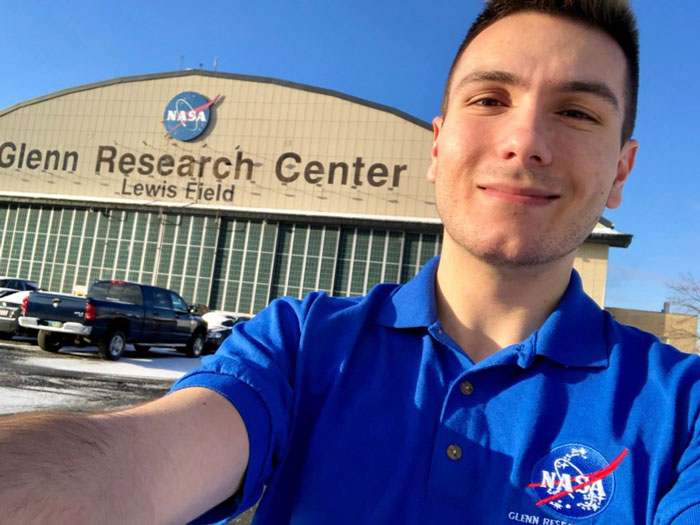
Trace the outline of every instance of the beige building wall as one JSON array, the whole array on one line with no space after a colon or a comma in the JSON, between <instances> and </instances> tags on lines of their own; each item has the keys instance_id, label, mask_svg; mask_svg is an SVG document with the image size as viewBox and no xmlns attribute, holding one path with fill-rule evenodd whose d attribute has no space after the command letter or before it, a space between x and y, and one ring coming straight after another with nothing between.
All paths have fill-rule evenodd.
<instances>
[{"instance_id":1,"label":"beige building wall","mask_svg":"<svg viewBox=\"0 0 700 525\"><path fill-rule=\"evenodd\" d=\"M307 215L386 216L437 221L431 186L425 182L432 136L430 126L415 119L328 92L231 76L221 77L208 74L186 74L97 84L30 101L0 112L0 188L5 195L23 194L116 203L122 202L262 212L287 212ZM163 124L165 108L174 96L191 90L218 101L212 106L209 126L202 136L186 143L169 137Z\"/></svg>"},{"instance_id":2,"label":"beige building wall","mask_svg":"<svg viewBox=\"0 0 700 525\"><path fill-rule=\"evenodd\" d=\"M604 304L606 286L608 253L609 247L604 244L586 242L579 249L574 263L574 267L581 276L585 292L594 299L597 304L602 308Z\"/></svg>"},{"instance_id":3,"label":"beige building wall","mask_svg":"<svg viewBox=\"0 0 700 525\"><path fill-rule=\"evenodd\" d=\"M610 312L615 319L621 323L639 328L652 333L658 337L662 342L667 343L687 353L696 353L698 349L697 332L698 328L698 317L693 315L647 311L609 307L605 309Z\"/></svg>"}]
</instances>

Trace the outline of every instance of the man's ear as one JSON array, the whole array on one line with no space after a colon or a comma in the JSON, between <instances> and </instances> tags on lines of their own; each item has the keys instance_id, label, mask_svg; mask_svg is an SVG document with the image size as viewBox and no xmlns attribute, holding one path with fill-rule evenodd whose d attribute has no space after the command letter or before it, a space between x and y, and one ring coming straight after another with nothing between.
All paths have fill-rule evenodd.
<instances>
[{"instance_id":1,"label":"man's ear","mask_svg":"<svg viewBox=\"0 0 700 525\"><path fill-rule=\"evenodd\" d=\"M433 139L431 151L431 163L429 167L427 172L426 177L428 181L434 184L436 177L436 168L438 152L438 140L440 131L443 124L443 116L439 116L434 118L432 122L434 134Z\"/></svg>"},{"instance_id":2,"label":"man's ear","mask_svg":"<svg viewBox=\"0 0 700 525\"><path fill-rule=\"evenodd\" d=\"M622 198L622 193L623 187L634 165L635 160L638 147L638 142L633 139L629 139L624 145L621 151L617 167L617 174L613 182L606 204L607 208L616 208L620 205Z\"/></svg>"}]
</instances>

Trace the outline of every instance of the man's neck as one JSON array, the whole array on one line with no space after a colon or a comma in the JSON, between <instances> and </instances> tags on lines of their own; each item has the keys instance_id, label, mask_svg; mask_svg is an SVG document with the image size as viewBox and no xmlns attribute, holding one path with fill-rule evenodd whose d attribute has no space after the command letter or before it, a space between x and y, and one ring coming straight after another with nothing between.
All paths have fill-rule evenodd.
<instances>
[{"instance_id":1,"label":"man's neck","mask_svg":"<svg viewBox=\"0 0 700 525\"><path fill-rule=\"evenodd\" d=\"M541 326L555 308L568 286L575 253L549 263L533 266L493 266L447 241L444 246L436 277L436 301L438 316L445 330L475 363L480 361L504 347L520 342Z\"/></svg>"}]
</instances>

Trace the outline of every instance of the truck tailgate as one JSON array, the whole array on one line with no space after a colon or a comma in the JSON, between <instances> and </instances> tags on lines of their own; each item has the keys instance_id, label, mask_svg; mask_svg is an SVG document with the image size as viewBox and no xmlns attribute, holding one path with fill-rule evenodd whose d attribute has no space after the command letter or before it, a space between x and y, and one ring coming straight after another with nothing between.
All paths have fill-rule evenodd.
<instances>
[{"instance_id":1,"label":"truck tailgate","mask_svg":"<svg viewBox=\"0 0 700 525\"><path fill-rule=\"evenodd\" d=\"M29 296L27 303L26 317L34 317L39 319L40 323L49 326L56 324L62 324L66 322L74 322L83 323L87 298L64 294L37 292L32 292Z\"/></svg>"}]
</instances>

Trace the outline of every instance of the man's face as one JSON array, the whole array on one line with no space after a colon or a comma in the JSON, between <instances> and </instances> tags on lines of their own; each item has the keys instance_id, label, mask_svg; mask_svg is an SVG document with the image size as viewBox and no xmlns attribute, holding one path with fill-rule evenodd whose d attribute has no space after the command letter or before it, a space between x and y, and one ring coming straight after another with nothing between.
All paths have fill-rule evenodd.
<instances>
[{"instance_id":1,"label":"man's face","mask_svg":"<svg viewBox=\"0 0 700 525\"><path fill-rule=\"evenodd\" d=\"M456 65L449 92L449 104L445 117L434 119L434 139L428 180L434 183L437 207L445 228L445 243L455 243L472 254L495 265L532 265L555 261L572 252L587 238L606 206L613 208L620 204L622 187L634 161L637 143L629 140L621 149L620 132L624 114L626 61L616 42L603 33L566 19L533 13L521 13L501 19L480 33L469 45Z\"/></svg>"}]
</instances>

